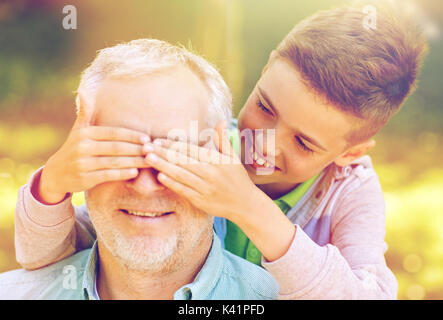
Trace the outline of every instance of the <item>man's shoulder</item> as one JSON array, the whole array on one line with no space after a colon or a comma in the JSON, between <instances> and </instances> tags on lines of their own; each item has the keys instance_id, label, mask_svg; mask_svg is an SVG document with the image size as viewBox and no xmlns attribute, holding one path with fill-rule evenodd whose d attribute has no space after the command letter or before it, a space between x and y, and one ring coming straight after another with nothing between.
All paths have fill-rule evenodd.
<instances>
[{"instance_id":1,"label":"man's shoulder","mask_svg":"<svg viewBox=\"0 0 443 320\"><path fill-rule=\"evenodd\" d=\"M277 299L279 287L275 279L271 275L270 273L263 268L254 264L231 253L226 250L223 250L224 260L224 264L222 270L224 281L229 282L229 287L232 293L238 292L241 296L239 297L232 297L232 299Z\"/></svg>"},{"instance_id":2,"label":"man's shoulder","mask_svg":"<svg viewBox=\"0 0 443 320\"><path fill-rule=\"evenodd\" d=\"M81 288L82 275L84 272L85 265L91 249L87 249L51 265L35 270L31 270L19 269L10 271L0 274L0 299L55 299L64 297L69 299L73 298L77 288ZM70 288L70 292L65 290Z\"/></svg>"}]
</instances>

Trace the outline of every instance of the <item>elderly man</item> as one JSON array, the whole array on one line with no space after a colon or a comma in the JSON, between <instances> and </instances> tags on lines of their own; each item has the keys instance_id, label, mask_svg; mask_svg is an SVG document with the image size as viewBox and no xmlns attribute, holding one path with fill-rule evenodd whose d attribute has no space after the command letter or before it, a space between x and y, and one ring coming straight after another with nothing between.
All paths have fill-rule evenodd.
<instances>
[{"instance_id":1,"label":"elderly man","mask_svg":"<svg viewBox=\"0 0 443 320\"><path fill-rule=\"evenodd\" d=\"M274 279L264 270L223 250L220 241L213 231L213 217L199 210L158 182L155 169L147 167L138 169L138 175L131 179L108 181L92 187L85 193L88 212L98 238L92 248L81 251L52 265L35 271L17 270L0 275L0 298L25 299L272 299L277 297L278 287ZM80 106L79 117L89 117L95 126L118 127L149 133L152 137L166 137L172 128L187 130L192 121L198 121L201 130L213 127L219 120L227 118L230 113L230 102L229 93L220 75L203 59L185 50L157 40L144 39L131 42L102 50L89 68L84 72L79 89ZM81 232L81 226L77 226L77 232Z\"/></svg>"}]
</instances>

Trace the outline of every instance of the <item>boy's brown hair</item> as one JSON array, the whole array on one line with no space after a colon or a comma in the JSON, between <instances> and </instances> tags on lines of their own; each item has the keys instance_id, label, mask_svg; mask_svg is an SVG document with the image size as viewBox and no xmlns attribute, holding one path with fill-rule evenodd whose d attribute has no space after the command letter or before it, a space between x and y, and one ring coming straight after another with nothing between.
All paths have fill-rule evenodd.
<instances>
[{"instance_id":1,"label":"boy's brown hair","mask_svg":"<svg viewBox=\"0 0 443 320\"><path fill-rule=\"evenodd\" d=\"M415 88L419 69L428 47L425 39L412 20L406 15L395 13L391 7L376 6L376 24L374 28L366 28L363 23L368 15L363 12L364 5L339 8L320 12L300 22L283 40L276 49L277 56L287 59L296 68L305 84L319 96L343 111L359 118L357 129L353 131L347 139L350 145L365 141L377 133L399 109L408 96Z\"/></svg>"}]
</instances>

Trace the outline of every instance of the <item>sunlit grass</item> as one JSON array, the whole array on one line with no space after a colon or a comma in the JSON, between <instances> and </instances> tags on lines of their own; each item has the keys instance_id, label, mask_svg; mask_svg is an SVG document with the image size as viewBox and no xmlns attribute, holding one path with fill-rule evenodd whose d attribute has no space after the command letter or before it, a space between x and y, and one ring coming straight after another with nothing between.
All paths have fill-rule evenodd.
<instances>
[{"instance_id":1,"label":"sunlit grass","mask_svg":"<svg viewBox=\"0 0 443 320\"><path fill-rule=\"evenodd\" d=\"M400 185L385 191L387 222L387 241L390 247L388 253L388 263L402 268L393 269L399 279L400 289L399 298L425 298L427 294L434 298L443 293L443 273L441 265L443 258L443 235L442 231L443 219L441 212L443 208L443 198L441 193L443 189L443 169L429 169L416 180L408 184ZM380 177L382 184L384 179L390 180L389 171L383 170L385 175ZM396 259L402 259L402 261L392 261ZM394 175L399 173L394 170ZM419 294L423 290L423 295Z\"/></svg>"},{"instance_id":2,"label":"sunlit grass","mask_svg":"<svg viewBox=\"0 0 443 320\"><path fill-rule=\"evenodd\" d=\"M3 141L0 145L0 154L5 154L14 159L27 159L36 155L46 154L48 151L53 150L54 146L61 142L61 138L56 129L47 124L33 125L35 126L0 123L0 141Z\"/></svg>"},{"instance_id":3,"label":"sunlit grass","mask_svg":"<svg viewBox=\"0 0 443 320\"><path fill-rule=\"evenodd\" d=\"M72 198L72 202L75 206L79 206L85 203L85 200L84 193L74 193Z\"/></svg>"}]
</instances>

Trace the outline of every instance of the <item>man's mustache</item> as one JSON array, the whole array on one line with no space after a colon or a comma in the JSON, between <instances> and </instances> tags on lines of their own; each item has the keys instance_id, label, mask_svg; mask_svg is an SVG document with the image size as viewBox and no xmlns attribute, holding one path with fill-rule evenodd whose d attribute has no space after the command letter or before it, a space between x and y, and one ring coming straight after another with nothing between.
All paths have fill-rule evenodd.
<instances>
[{"instance_id":1,"label":"man's mustache","mask_svg":"<svg viewBox=\"0 0 443 320\"><path fill-rule=\"evenodd\" d=\"M155 192L149 195L141 195L136 192L128 191L126 192L120 192L114 196L112 201L112 205L120 209L132 210L136 211L157 212L161 212L178 211L186 207L186 202L177 195L171 191L167 191Z\"/></svg>"}]
</instances>

